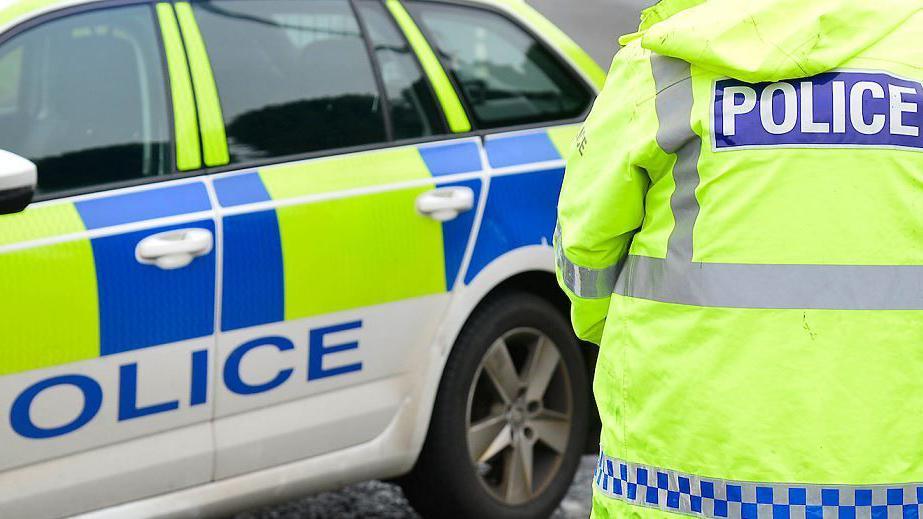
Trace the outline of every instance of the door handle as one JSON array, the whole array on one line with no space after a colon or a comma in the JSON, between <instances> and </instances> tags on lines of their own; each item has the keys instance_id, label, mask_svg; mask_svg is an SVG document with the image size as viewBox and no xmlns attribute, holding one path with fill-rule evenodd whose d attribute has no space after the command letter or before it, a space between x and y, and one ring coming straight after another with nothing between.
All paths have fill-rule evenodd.
<instances>
[{"instance_id":1,"label":"door handle","mask_svg":"<svg viewBox=\"0 0 923 519\"><path fill-rule=\"evenodd\" d=\"M164 270L173 270L188 266L194 259L208 254L212 251L214 244L213 234L210 230L198 228L189 228L170 231L150 236L142 240L136 247L136 258L139 263L156 266Z\"/></svg>"},{"instance_id":2,"label":"door handle","mask_svg":"<svg viewBox=\"0 0 923 519\"><path fill-rule=\"evenodd\" d=\"M419 196L416 201L417 210L422 214L440 222L444 222L457 218L460 213L470 211L474 206L474 193L471 188L462 186L435 189Z\"/></svg>"}]
</instances>

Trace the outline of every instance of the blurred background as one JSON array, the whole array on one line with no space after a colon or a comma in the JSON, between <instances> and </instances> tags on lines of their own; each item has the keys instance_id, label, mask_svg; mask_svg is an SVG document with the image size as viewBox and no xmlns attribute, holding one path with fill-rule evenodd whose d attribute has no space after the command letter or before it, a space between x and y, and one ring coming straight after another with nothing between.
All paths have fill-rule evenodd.
<instances>
[{"instance_id":1,"label":"blurred background","mask_svg":"<svg viewBox=\"0 0 923 519\"><path fill-rule=\"evenodd\" d=\"M528 3L539 10L566 32L592 56L607 71L613 56L619 47L617 41L619 36L636 31L639 23L640 11L656 2L652 0L528 0Z\"/></svg>"},{"instance_id":2,"label":"blurred background","mask_svg":"<svg viewBox=\"0 0 923 519\"><path fill-rule=\"evenodd\" d=\"M637 29L640 11L655 0L527 0L566 32L607 70L619 46L617 40L620 35L633 32ZM283 504L238 514L234 519L406 519L419 517L408 504L397 486L386 482L372 481ZM589 517L591 505L594 457L586 456L568 495L556 513L553 519L575 519Z\"/></svg>"}]
</instances>

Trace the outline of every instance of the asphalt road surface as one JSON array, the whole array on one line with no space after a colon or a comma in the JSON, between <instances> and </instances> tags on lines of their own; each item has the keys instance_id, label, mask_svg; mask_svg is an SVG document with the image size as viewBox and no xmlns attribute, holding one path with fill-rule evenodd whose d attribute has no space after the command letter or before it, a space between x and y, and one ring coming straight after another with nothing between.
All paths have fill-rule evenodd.
<instances>
[{"instance_id":1,"label":"asphalt road surface","mask_svg":"<svg viewBox=\"0 0 923 519\"><path fill-rule=\"evenodd\" d=\"M234 519L420 519L408 504L399 487L384 482L372 481L351 486L335 492L320 494L284 504L238 514ZM569 493L551 519L586 519L590 513L592 494L591 485L595 462L595 457L587 455L584 459Z\"/></svg>"},{"instance_id":2,"label":"asphalt road surface","mask_svg":"<svg viewBox=\"0 0 923 519\"><path fill-rule=\"evenodd\" d=\"M618 36L636 31L641 9L651 4L654 0L528 0L580 44L606 69L618 47ZM398 487L384 482L372 481L351 486L338 491L309 496L296 501L238 514L234 519L417 519L417 515L409 505ZM553 519L584 519L589 516L592 496L591 485L595 461L593 456L586 456L568 495L555 514Z\"/></svg>"}]
</instances>

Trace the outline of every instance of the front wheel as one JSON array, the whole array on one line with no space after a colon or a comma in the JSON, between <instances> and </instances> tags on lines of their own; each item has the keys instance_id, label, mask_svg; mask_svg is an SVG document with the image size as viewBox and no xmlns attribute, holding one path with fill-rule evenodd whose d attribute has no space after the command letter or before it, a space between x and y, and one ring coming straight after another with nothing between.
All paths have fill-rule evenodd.
<instances>
[{"instance_id":1,"label":"front wheel","mask_svg":"<svg viewBox=\"0 0 923 519\"><path fill-rule=\"evenodd\" d=\"M402 483L411 504L425 517L541 518L550 516L566 493L580 460L587 433L589 406L589 383L579 345L564 317L548 302L532 294L516 292L503 295L483 306L466 325L447 363L441 383L426 444L415 469Z\"/></svg>"}]
</instances>

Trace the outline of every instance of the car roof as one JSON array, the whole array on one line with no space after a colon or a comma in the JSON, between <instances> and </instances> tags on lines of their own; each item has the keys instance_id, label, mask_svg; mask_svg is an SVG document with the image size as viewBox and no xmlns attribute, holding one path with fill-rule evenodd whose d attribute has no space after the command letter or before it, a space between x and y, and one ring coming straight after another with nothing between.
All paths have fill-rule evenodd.
<instances>
[{"instance_id":1,"label":"car roof","mask_svg":"<svg viewBox=\"0 0 923 519\"><path fill-rule=\"evenodd\" d=\"M0 0L0 31L4 31L17 24L43 14L67 7L86 5L100 2L100 0ZM510 4L521 3L525 0L467 0L468 2L503 8Z\"/></svg>"}]
</instances>

